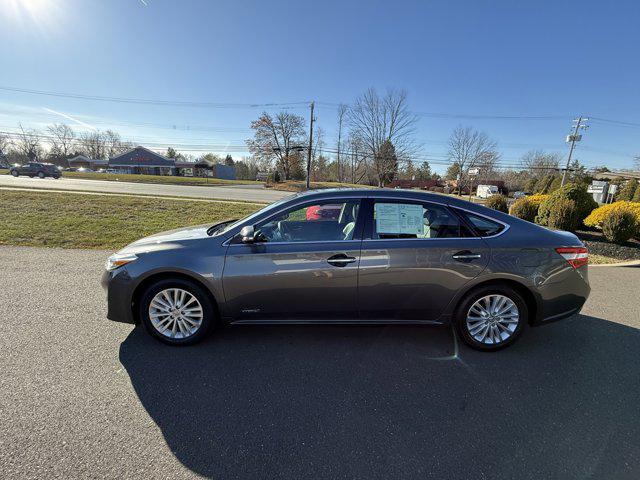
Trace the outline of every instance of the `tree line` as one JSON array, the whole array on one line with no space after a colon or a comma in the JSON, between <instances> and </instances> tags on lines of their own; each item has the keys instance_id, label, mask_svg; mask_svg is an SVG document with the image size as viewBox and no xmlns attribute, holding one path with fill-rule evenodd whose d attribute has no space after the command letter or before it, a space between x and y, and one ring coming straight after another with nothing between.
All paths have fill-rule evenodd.
<instances>
[{"instance_id":1,"label":"tree line","mask_svg":"<svg viewBox=\"0 0 640 480\"><path fill-rule=\"evenodd\" d=\"M316 125L310 142L306 118L286 110L275 113L264 112L249 125L254 135L245 141L250 155L236 161L229 155L223 157L211 152L198 156L180 153L170 146L164 155L178 160L234 164L238 179L255 179L259 172L268 172L274 180L305 180L308 151L311 142L311 181L335 182L384 186L395 180L431 180L437 182L451 181L460 192L484 181L502 180L509 190L523 190L531 193L552 191L561 184L562 155L541 150L530 150L508 168L502 165L497 141L471 126L457 126L449 137L446 159L448 167L444 176L434 172L416 137L417 115L409 109L406 91L390 89L381 94L371 87L349 105L341 104L337 106L335 139L327 139L324 129ZM21 163L31 160L47 161L65 166L68 159L80 154L96 159L112 157L133 148L133 143L123 140L114 130L76 132L67 124L52 124L42 133L19 125L19 130L9 135L0 133L0 161L4 158L6 163ZM569 181L587 182L591 179L585 166L575 159L570 166ZM470 176L470 170L478 172Z\"/></svg>"}]
</instances>

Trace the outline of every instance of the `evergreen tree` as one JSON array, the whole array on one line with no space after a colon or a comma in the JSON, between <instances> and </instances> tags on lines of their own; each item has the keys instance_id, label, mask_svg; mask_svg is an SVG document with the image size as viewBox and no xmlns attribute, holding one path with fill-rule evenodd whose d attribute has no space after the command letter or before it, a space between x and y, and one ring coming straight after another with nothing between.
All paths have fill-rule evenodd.
<instances>
[{"instance_id":1,"label":"evergreen tree","mask_svg":"<svg viewBox=\"0 0 640 480\"><path fill-rule=\"evenodd\" d=\"M638 181L635 179L631 179L626 182L618 192L615 198L616 201L630 201L634 198L635 194L638 189Z\"/></svg>"}]
</instances>

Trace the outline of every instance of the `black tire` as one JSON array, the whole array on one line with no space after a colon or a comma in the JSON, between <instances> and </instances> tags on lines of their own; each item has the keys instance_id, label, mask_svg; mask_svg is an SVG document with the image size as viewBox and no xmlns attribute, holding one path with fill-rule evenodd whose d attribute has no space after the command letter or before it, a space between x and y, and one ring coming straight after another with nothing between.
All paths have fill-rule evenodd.
<instances>
[{"instance_id":1,"label":"black tire","mask_svg":"<svg viewBox=\"0 0 640 480\"><path fill-rule=\"evenodd\" d=\"M60 175L55 175L54 174L53 179L57 179L56 180L60 178Z\"/></svg>"},{"instance_id":2,"label":"black tire","mask_svg":"<svg viewBox=\"0 0 640 480\"><path fill-rule=\"evenodd\" d=\"M182 279L166 279L158 282L150 286L142 295L140 299L138 310L140 320L149 334L160 341L169 345L176 346L192 345L204 339L210 330L212 330L216 322L216 312L210 295L204 289L194 282ZM149 317L149 306L156 294L168 288L178 288L186 291L195 296L202 306L203 314L202 322L198 330L192 335L186 338L170 338L163 335L153 326Z\"/></svg>"},{"instance_id":3,"label":"black tire","mask_svg":"<svg viewBox=\"0 0 640 480\"><path fill-rule=\"evenodd\" d=\"M46 177L45 173L43 172L38 172L37 174L38 178L43 179Z\"/></svg>"},{"instance_id":4,"label":"black tire","mask_svg":"<svg viewBox=\"0 0 640 480\"><path fill-rule=\"evenodd\" d=\"M460 338L469 346L474 349L482 351L492 351L499 350L508 346L515 342L519 337L528 324L529 316L529 311L526 303L523 297L515 290L507 285L496 284L494 285L489 285L472 290L460 303L457 308L454 318L454 324ZM486 296L497 294L510 298L517 308L519 317L517 326L511 335L507 338L499 343L488 344L479 341L472 336L467 326L467 314L476 301Z\"/></svg>"},{"instance_id":5,"label":"black tire","mask_svg":"<svg viewBox=\"0 0 640 480\"><path fill-rule=\"evenodd\" d=\"M19 176L19 172L17 170L13 170L12 169L11 174L13 177L17 177Z\"/></svg>"}]
</instances>

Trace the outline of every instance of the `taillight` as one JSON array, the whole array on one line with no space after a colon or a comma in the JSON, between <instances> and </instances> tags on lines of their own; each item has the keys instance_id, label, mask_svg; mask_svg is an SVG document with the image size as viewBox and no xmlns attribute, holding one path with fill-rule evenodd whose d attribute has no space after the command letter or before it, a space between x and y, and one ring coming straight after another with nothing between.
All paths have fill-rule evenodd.
<instances>
[{"instance_id":1,"label":"taillight","mask_svg":"<svg viewBox=\"0 0 640 480\"><path fill-rule=\"evenodd\" d=\"M563 247L559 248L556 248L557 253L558 253L575 269L588 264L588 249L584 247Z\"/></svg>"}]
</instances>

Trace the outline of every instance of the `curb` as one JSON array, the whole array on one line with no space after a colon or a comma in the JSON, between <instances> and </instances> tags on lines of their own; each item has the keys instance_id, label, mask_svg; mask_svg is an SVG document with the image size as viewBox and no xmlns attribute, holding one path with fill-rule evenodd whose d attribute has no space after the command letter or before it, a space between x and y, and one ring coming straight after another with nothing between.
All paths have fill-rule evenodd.
<instances>
[{"instance_id":1,"label":"curb","mask_svg":"<svg viewBox=\"0 0 640 480\"><path fill-rule=\"evenodd\" d=\"M631 261L615 263L603 264L589 264L589 268L596 267L614 267L635 266L640 266L640 260L631 260Z\"/></svg>"}]
</instances>

